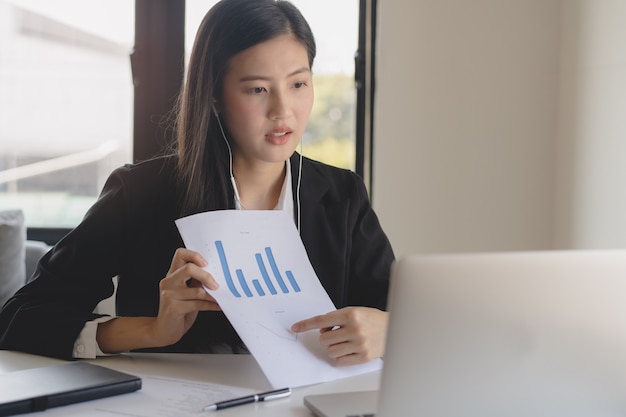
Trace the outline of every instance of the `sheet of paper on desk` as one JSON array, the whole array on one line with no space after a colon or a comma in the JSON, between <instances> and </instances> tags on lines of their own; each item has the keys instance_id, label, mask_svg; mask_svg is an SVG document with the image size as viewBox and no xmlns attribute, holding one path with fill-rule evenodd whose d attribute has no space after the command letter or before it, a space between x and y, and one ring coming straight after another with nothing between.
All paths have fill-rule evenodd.
<instances>
[{"instance_id":1,"label":"sheet of paper on desk","mask_svg":"<svg viewBox=\"0 0 626 417\"><path fill-rule=\"evenodd\" d=\"M101 417L112 416L153 417L195 417L207 415L207 413L202 411L204 406L227 399L235 398L255 393L252 389L185 380L149 375L139 375L142 379L142 389L133 393L61 407L46 410L45 417L90 416L97 416Z\"/></svg>"},{"instance_id":2,"label":"sheet of paper on desk","mask_svg":"<svg viewBox=\"0 0 626 417\"><path fill-rule=\"evenodd\" d=\"M277 388L303 386L337 379L380 369L382 361L376 360L366 364L347 367L336 367L318 342L319 334L317 330L295 335L290 330L290 326L297 321L335 310L334 305L319 281L311 265L292 218L285 211L248 211L224 210L197 214L180 219L176 223L186 247L200 253L209 264L206 268L220 284L218 291L209 291L215 298L273 386Z\"/></svg>"}]
</instances>

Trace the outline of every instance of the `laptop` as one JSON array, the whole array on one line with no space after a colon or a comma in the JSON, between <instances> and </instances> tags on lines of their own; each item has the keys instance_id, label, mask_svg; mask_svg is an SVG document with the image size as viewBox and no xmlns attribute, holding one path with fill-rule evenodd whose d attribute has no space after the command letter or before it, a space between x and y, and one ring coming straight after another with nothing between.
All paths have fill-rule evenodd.
<instances>
[{"instance_id":1,"label":"laptop","mask_svg":"<svg viewBox=\"0 0 626 417\"><path fill-rule=\"evenodd\" d=\"M374 416L393 417L404 415L433 417L504 416L626 416L626 251L622 250L493 253L450 255L406 256L393 265L389 301L390 318L384 362L379 391L309 395L304 398L305 405L318 417Z\"/></svg>"},{"instance_id":2,"label":"laptop","mask_svg":"<svg viewBox=\"0 0 626 417\"><path fill-rule=\"evenodd\" d=\"M41 411L51 408L135 391L141 389L142 381L139 377L105 367L86 362L77 361L11 372L0 375L0 416L6 416L37 411Z\"/></svg>"}]
</instances>

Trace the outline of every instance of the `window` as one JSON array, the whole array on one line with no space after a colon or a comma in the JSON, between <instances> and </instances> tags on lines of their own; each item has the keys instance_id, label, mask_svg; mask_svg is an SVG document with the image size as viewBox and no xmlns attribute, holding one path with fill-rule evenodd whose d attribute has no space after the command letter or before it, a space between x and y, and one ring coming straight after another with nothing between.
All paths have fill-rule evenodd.
<instances>
[{"instance_id":1,"label":"window","mask_svg":"<svg viewBox=\"0 0 626 417\"><path fill-rule=\"evenodd\" d=\"M145 159L158 153L172 138L172 132L164 130L161 118L170 110L180 86L184 69L184 43L190 49L195 32L203 16L215 1L199 0L175 1L165 0L0 0L0 178L0 208L23 208L30 233L54 231L46 240L51 243L78 223L98 196L104 181L113 169L125 163ZM316 101L303 142L303 154L363 174L363 160L369 157L362 144L372 120L367 115L371 108L365 105L364 71L373 69L363 58L371 52L365 41L371 34L365 29L374 22L365 18L364 10L375 11L375 0L292 0L308 20L316 37L319 52L314 65ZM356 89L354 58L358 47L359 53L360 89Z\"/></svg>"},{"instance_id":2,"label":"window","mask_svg":"<svg viewBox=\"0 0 626 417\"><path fill-rule=\"evenodd\" d=\"M0 171L0 208L23 208L28 227L73 227L78 223L95 200L111 169L131 160L133 88L128 57L133 43L134 31L134 4L126 0L85 1L81 0L0 0Z\"/></svg>"}]
</instances>

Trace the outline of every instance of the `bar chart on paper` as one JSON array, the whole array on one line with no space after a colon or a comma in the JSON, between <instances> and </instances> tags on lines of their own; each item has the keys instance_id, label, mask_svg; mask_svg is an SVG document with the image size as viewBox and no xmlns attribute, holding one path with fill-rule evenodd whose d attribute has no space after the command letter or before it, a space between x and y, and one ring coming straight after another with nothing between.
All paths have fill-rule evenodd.
<instances>
[{"instance_id":1,"label":"bar chart on paper","mask_svg":"<svg viewBox=\"0 0 626 417\"><path fill-rule=\"evenodd\" d=\"M206 289L213 296L241 339L260 365L273 387L291 386L295 387L313 384L364 372L360 364L349 367L337 367L327 356L325 349L319 342L318 332L293 333L290 327L298 321L337 310L316 274L290 213L278 210L220 210L195 214L175 221L187 249L197 252L206 260L205 270L214 276L220 287L215 290Z\"/></svg>"},{"instance_id":2,"label":"bar chart on paper","mask_svg":"<svg viewBox=\"0 0 626 417\"><path fill-rule=\"evenodd\" d=\"M292 270L287 270L281 271L278 264L271 247L267 246L254 254L256 267L254 271L248 271L248 277L244 273L243 269L231 264L228 257L222 241L217 239L214 243L219 259L220 264L228 289L234 297L239 298L246 297L250 298L255 297L259 297L274 296L280 294L300 293L301 289Z\"/></svg>"}]
</instances>

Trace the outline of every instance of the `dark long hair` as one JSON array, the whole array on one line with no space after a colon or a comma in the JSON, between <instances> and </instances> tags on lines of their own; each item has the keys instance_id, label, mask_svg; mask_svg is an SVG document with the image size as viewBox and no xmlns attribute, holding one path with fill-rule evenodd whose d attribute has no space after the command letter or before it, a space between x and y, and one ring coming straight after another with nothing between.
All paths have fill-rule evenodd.
<instances>
[{"instance_id":1,"label":"dark long hair","mask_svg":"<svg viewBox=\"0 0 626 417\"><path fill-rule=\"evenodd\" d=\"M180 192L180 216L211 210L234 208L234 192L229 180L229 160L228 151L212 108L214 102L219 103L222 95L223 81L230 59L239 52L258 44L284 34L291 34L307 48L309 67L312 67L316 51L314 38L307 22L297 8L287 1L277 0L222 0L210 9L201 23L195 39L184 84L179 97L176 112L177 152L178 156L177 179Z\"/></svg>"}]
</instances>

